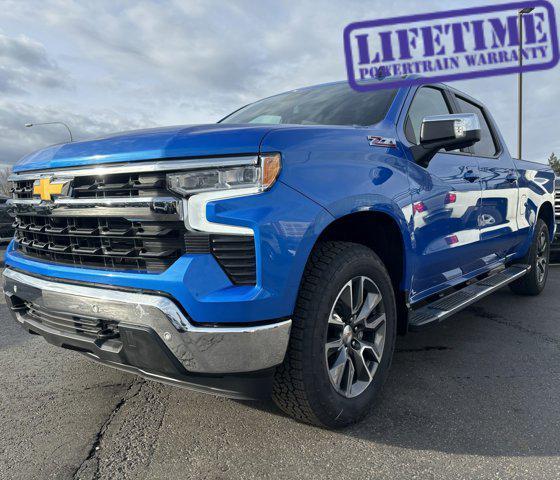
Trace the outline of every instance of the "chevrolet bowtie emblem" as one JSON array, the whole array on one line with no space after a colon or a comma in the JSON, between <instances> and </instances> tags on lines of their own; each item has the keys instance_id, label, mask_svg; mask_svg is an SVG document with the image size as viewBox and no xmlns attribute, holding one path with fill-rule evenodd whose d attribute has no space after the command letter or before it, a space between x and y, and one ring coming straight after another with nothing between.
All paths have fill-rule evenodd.
<instances>
[{"instance_id":1,"label":"chevrolet bowtie emblem","mask_svg":"<svg viewBox=\"0 0 560 480\"><path fill-rule=\"evenodd\" d=\"M53 181L49 178L42 178L35 181L33 189L33 195L37 195L43 200L49 201L52 200L52 195L60 195L63 193L64 187L68 184L68 180Z\"/></svg>"}]
</instances>

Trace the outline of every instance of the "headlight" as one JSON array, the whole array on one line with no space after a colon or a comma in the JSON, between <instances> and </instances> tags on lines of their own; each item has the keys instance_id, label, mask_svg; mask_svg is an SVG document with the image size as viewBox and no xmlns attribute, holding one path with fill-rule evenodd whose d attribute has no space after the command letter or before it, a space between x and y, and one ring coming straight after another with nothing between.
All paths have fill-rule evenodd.
<instances>
[{"instance_id":1,"label":"headlight","mask_svg":"<svg viewBox=\"0 0 560 480\"><path fill-rule=\"evenodd\" d=\"M259 163L254 165L248 165L228 167L217 167L201 170L194 170L167 174L167 180L168 188L182 195L187 196L203 192L220 191L244 188L255 188L257 192L264 191L271 187L279 175L281 167L281 159L280 154L263 155L259 156Z\"/></svg>"}]
</instances>

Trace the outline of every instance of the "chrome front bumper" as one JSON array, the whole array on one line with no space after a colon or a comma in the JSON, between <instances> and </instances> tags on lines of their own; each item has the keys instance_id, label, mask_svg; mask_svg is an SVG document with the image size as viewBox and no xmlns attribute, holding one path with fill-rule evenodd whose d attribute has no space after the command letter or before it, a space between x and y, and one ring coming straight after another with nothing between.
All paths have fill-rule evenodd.
<instances>
[{"instance_id":1,"label":"chrome front bumper","mask_svg":"<svg viewBox=\"0 0 560 480\"><path fill-rule=\"evenodd\" d=\"M61 345L65 339L80 341L79 334L59 331L52 327L47 327L28 317L23 304L36 306L43 311L86 318L93 318L114 322L122 327L143 328L155 333L158 338L157 343L165 346L188 373L223 374L253 372L276 366L283 361L288 343L291 325L291 320L256 326L228 327L203 327L193 325L173 301L165 296L80 285L47 280L6 268L4 272L4 292L13 315L17 321L45 336L55 336ZM96 348L103 348L104 340L100 339L94 342ZM107 348L119 349L114 340Z\"/></svg>"}]
</instances>

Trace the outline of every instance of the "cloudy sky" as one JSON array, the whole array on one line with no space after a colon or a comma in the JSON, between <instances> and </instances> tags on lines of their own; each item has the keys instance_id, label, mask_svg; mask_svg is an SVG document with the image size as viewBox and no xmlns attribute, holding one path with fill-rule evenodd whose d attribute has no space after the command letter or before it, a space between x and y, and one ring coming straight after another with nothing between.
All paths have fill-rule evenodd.
<instances>
[{"instance_id":1,"label":"cloudy sky","mask_svg":"<svg viewBox=\"0 0 560 480\"><path fill-rule=\"evenodd\" d=\"M342 31L347 24L356 21L441 10L441 2L433 0L391 2L372 0L307 1L241 0L152 0L148 1L104 0L0 0L0 164L11 164L30 151L67 140L67 133L59 126L24 128L25 123L62 120L69 124L78 139L97 137L110 132L154 126L214 122L237 107L262 97L301 86L345 79ZM545 162L551 151L560 152L560 66L552 70L525 75L525 158ZM516 76L510 76L452 83L458 88L480 99L489 106L505 136L510 151L516 151ZM447 5L454 8L500 2L451 0ZM560 0L552 0L553 6L559 11Z\"/></svg>"}]
</instances>

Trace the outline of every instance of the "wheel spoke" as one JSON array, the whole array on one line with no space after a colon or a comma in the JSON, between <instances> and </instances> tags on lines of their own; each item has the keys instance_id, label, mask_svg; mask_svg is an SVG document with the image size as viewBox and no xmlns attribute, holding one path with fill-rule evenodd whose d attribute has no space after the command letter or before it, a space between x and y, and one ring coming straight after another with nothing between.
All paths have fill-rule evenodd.
<instances>
[{"instance_id":1,"label":"wheel spoke","mask_svg":"<svg viewBox=\"0 0 560 480\"><path fill-rule=\"evenodd\" d=\"M346 380L346 384L344 390L347 396L350 396L352 388L354 381L355 368L353 363L351 359L349 357L347 363L348 366Z\"/></svg>"},{"instance_id":2,"label":"wheel spoke","mask_svg":"<svg viewBox=\"0 0 560 480\"><path fill-rule=\"evenodd\" d=\"M369 329L376 331L383 325L385 324L386 320L386 315L387 314L383 313L378 316L370 320L366 321L365 326Z\"/></svg>"},{"instance_id":3,"label":"wheel spoke","mask_svg":"<svg viewBox=\"0 0 560 480\"><path fill-rule=\"evenodd\" d=\"M343 288L339 296L340 305L343 309L342 316L345 317L349 317L352 315L353 307L353 292L352 283L350 280Z\"/></svg>"},{"instance_id":4,"label":"wheel spoke","mask_svg":"<svg viewBox=\"0 0 560 480\"><path fill-rule=\"evenodd\" d=\"M356 314L360 309L363 303L364 299L364 277L357 277L352 280L352 315Z\"/></svg>"},{"instance_id":5,"label":"wheel spoke","mask_svg":"<svg viewBox=\"0 0 560 480\"><path fill-rule=\"evenodd\" d=\"M341 327L344 327L345 324L339 315L335 313L333 313L329 319L329 324Z\"/></svg>"},{"instance_id":6,"label":"wheel spoke","mask_svg":"<svg viewBox=\"0 0 560 480\"><path fill-rule=\"evenodd\" d=\"M361 344L362 344L362 348L360 349L362 357L364 355L365 351L367 351L371 353L377 363L380 363L382 354L381 353L378 348L376 344L370 342L362 341Z\"/></svg>"},{"instance_id":7,"label":"wheel spoke","mask_svg":"<svg viewBox=\"0 0 560 480\"><path fill-rule=\"evenodd\" d=\"M334 383L338 388L340 385L348 358L347 350L348 349L344 348L340 350L339 354L333 364L330 368L331 377Z\"/></svg>"},{"instance_id":8,"label":"wheel spoke","mask_svg":"<svg viewBox=\"0 0 560 480\"><path fill-rule=\"evenodd\" d=\"M368 293L358 314L354 323L367 322L368 318L380 302L382 298L380 294Z\"/></svg>"},{"instance_id":9,"label":"wheel spoke","mask_svg":"<svg viewBox=\"0 0 560 480\"><path fill-rule=\"evenodd\" d=\"M343 342L342 338L340 338L333 341L328 342L325 346L326 351L327 355L333 350L337 350L341 348L343 344Z\"/></svg>"},{"instance_id":10,"label":"wheel spoke","mask_svg":"<svg viewBox=\"0 0 560 480\"><path fill-rule=\"evenodd\" d=\"M352 356L355 363L355 367L357 378L361 380L369 383L372 379L371 373L366 360L363 354L364 352L364 348L363 346L358 350L353 350Z\"/></svg>"},{"instance_id":11,"label":"wheel spoke","mask_svg":"<svg viewBox=\"0 0 560 480\"><path fill-rule=\"evenodd\" d=\"M542 235L539 238L538 249L538 253L539 255L543 255L546 248L546 239L544 234L540 234Z\"/></svg>"}]
</instances>

